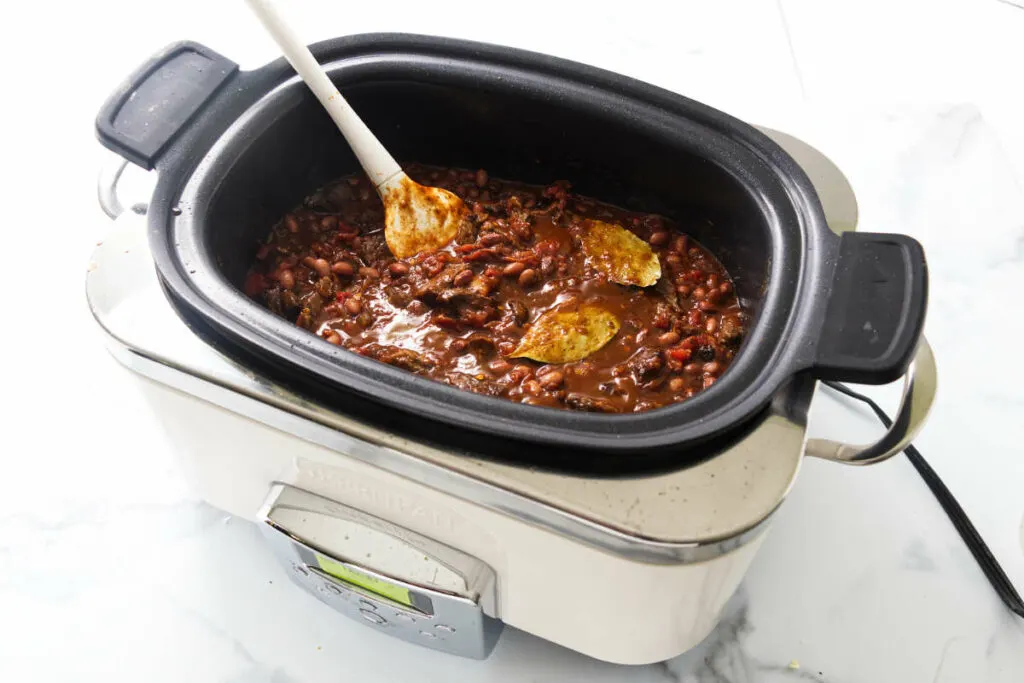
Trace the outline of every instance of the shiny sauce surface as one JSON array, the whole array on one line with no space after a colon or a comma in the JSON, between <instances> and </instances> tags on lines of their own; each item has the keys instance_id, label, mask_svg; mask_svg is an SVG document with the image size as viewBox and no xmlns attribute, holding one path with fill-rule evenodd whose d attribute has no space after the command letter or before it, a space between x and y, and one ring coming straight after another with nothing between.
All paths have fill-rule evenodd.
<instances>
[{"instance_id":1,"label":"shiny sauce surface","mask_svg":"<svg viewBox=\"0 0 1024 683\"><path fill-rule=\"evenodd\" d=\"M533 405L611 413L639 412L679 402L711 386L728 368L745 333L746 321L727 273L714 256L662 216L632 212L571 193L567 182L536 186L490 178L486 172L409 165L406 172L421 184L442 187L459 195L471 210L456 241L439 251L396 261L383 239L383 206L364 175L348 176L323 187L282 218L259 249L244 286L248 296L327 342L461 389ZM580 361L548 364L512 356L527 330L546 312L572 310L594 304L616 316L620 329L606 344ZM654 286L641 287L611 282L581 247L581 237L595 219L618 225L645 241L661 262L661 277Z\"/></svg>"}]
</instances>

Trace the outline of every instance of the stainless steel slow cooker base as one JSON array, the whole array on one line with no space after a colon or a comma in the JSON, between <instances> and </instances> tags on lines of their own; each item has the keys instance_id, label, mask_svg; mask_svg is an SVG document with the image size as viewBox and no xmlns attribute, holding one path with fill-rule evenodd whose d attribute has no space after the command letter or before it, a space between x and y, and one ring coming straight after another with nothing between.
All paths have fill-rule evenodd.
<instances>
[{"instance_id":1,"label":"stainless steel slow cooker base","mask_svg":"<svg viewBox=\"0 0 1024 683\"><path fill-rule=\"evenodd\" d=\"M118 172L101 177L100 201L110 214L120 214L110 235L95 251L87 282L87 298L116 358L140 375L297 437L458 498L628 559L651 563L677 564L708 561L743 546L759 534L792 485L804 452L847 462L874 462L896 453L918 430L934 394L934 365L925 342L905 381L904 400L894 428L877 444L858 448L817 439L805 444L807 410L815 388L813 380L797 378L778 394L767 416L742 439L710 459L673 472L625 478L588 477L509 465L475 453L442 450L371 427L307 399L219 354L190 331L166 301L148 252L145 220L139 211L120 213L115 190ZM371 593L296 559L317 547L269 520L276 498L268 497L264 521L280 557L296 571L297 582L326 602L349 607L348 614L375 624L378 618L406 624L410 641L467 656L485 656L494 642L496 611L484 609L494 585L483 579L491 570L468 557L455 563L450 552L424 538L413 544L444 567L464 566L462 590L449 590L447 608L459 624L434 621L425 632L407 604ZM826 158L794 138L766 131L805 165L815 167L812 179L827 202L826 215L836 229L854 229L857 207L845 179ZM423 599L444 608L446 601L437 592ZM373 568L349 566L351 570L373 575ZM414 534L395 530L407 545Z\"/></svg>"}]
</instances>

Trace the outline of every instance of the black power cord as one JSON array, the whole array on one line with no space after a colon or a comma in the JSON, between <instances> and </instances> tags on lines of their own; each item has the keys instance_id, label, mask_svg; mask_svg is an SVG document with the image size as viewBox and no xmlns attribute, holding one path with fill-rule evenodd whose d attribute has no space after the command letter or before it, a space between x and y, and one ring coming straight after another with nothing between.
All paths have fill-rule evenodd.
<instances>
[{"instance_id":1,"label":"black power cord","mask_svg":"<svg viewBox=\"0 0 1024 683\"><path fill-rule=\"evenodd\" d=\"M907 457L918 472L942 507L981 568L986 577L996 592L1009 609L1019 616L1024 617L1024 602L980 535L952 494L914 445L910 444L905 450ZM868 405L887 428L892 425L892 421L879 405L869 397L858 393L837 382L825 381L825 385L838 392Z\"/></svg>"}]
</instances>

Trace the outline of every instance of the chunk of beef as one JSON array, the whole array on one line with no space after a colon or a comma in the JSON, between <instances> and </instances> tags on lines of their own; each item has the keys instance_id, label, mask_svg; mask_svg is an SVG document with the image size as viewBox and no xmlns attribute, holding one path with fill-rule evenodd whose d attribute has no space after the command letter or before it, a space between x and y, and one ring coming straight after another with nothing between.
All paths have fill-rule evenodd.
<instances>
[{"instance_id":1,"label":"chunk of beef","mask_svg":"<svg viewBox=\"0 0 1024 683\"><path fill-rule=\"evenodd\" d=\"M494 382L488 381L480 380L473 376L461 373L450 373L444 378L447 383L460 389L482 394L493 396L499 395L504 391L504 387Z\"/></svg>"},{"instance_id":2,"label":"chunk of beef","mask_svg":"<svg viewBox=\"0 0 1024 683\"><path fill-rule=\"evenodd\" d=\"M407 349L392 346L384 347L375 346L371 348L369 355L379 361L413 372L421 373L430 369L431 365L427 359L422 355Z\"/></svg>"},{"instance_id":3,"label":"chunk of beef","mask_svg":"<svg viewBox=\"0 0 1024 683\"><path fill-rule=\"evenodd\" d=\"M655 286L655 290L662 295L667 303L673 310L677 312L681 310L679 303L677 290L668 277L664 275L658 281Z\"/></svg>"},{"instance_id":4,"label":"chunk of beef","mask_svg":"<svg viewBox=\"0 0 1024 683\"><path fill-rule=\"evenodd\" d=\"M627 367L640 382L646 382L657 376L664 366L664 361L659 351L648 347L639 351L630 358L626 363Z\"/></svg>"},{"instance_id":5,"label":"chunk of beef","mask_svg":"<svg viewBox=\"0 0 1024 683\"><path fill-rule=\"evenodd\" d=\"M383 231L367 235L363 235L359 241L357 249L358 254L368 266L372 266L379 261L390 256L390 252L385 240Z\"/></svg>"},{"instance_id":6,"label":"chunk of beef","mask_svg":"<svg viewBox=\"0 0 1024 683\"><path fill-rule=\"evenodd\" d=\"M477 333L471 335L464 340L466 344L465 348L478 356L488 356L494 353L496 349L496 343L494 339L488 335L481 333Z\"/></svg>"},{"instance_id":7,"label":"chunk of beef","mask_svg":"<svg viewBox=\"0 0 1024 683\"><path fill-rule=\"evenodd\" d=\"M727 316L722 318L718 333L718 337L724 345L731 346L738 346L743 337L743 327L739 320L734 316Z\"/></svg>"},{"instance_id":8,"label":"chunk of beef","mask_svg":"<svg viewBox=\"0 0 1024 683\"><path fill-rule=\"evenodd\" d=\"M517 326L523 326L528 322L530 313L528 307L520 301L516 299L512 299L504 304L508 314Z\"/></svg>"},{"instance_id":9,"label":"chunk of beef","mask_svg":"<svg viewBox=\"0 0 1024 683\"><path fill-rule=\"evenodd\" d=\"M487 296L491 291L487 279L477 275L465 286L455 286L456 277L467 269L465 264L456 263L447 265L436 275L420 282L414 286L413 295L429 304L461 307L468 306L478 308L491 307L492 303Z\"/></svg>"},{"instance_id":10,"label":"chunk of beef","mask_svg":"<svg viewBox=\"0 0 1024 683\"><path fill-rule=\"evenodd\" d=\"M614 403L607 399L592 397L579 393L571 392L566 395L565 400L566 407L575 410L591 412L614 413L618 411Z\"/></svg>"},{"instance_id":11,"label":"chunk of beef","mask_svg":"<svg viewBox=\"0 0 1024 683\"><path fill-rule=\"evenodd\" d=\"M445 292L454 286L453 283L457 275L466 268L463 264L449 264L443 267L441 271L429 278L418 282L414 285L413 294L416 298L422 299L429 302L434 302Z\"/></svg>"},{"instance_id":12,"label":"chunk of beef","mask_svg":"<svg viewBox=\"0 0 1024 683\"><path fill-rule=\"evenodd\" d=\"M466 244L474 242L477 237L477 222L466 216L461 221L456 234L456 242L459 244Z\"/></svg>"}]
</instances>

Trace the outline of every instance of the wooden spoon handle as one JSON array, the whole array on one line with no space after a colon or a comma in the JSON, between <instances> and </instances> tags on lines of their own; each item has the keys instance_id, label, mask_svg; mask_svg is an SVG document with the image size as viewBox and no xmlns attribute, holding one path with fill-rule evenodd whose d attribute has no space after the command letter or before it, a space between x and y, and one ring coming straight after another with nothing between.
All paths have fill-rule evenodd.
<instances>
[{"instance_id":1,"label":"wooden spoon handle","mask_svg":"<svg viewBox=\"0 0 1024 683\"><path fill-rule=\"evenodd\" d=\"M336 124L355 154L364 170L379 191L382 185L403 172L399 165L343 97L305 44L284 20L271 0L247 0L249 6L278 45L288 61L317 97Z\"/></svg>"}]
</instances>

